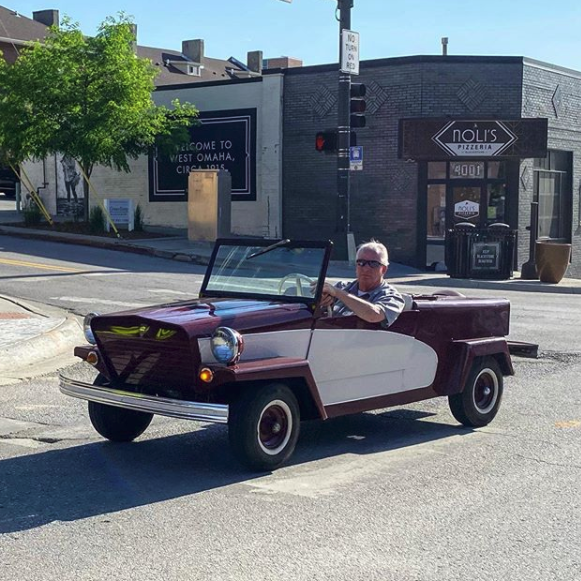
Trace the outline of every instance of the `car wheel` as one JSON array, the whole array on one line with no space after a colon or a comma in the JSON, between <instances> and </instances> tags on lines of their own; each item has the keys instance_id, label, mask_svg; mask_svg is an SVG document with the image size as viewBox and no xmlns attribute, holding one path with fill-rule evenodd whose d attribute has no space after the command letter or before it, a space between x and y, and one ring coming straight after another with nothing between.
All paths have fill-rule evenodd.
<instances>
[{"instance_id":1,"label":"car wheel","mask_svg":"<svg viewBox=\"0 0 581 581\"><path fill-rule=\"evenodd\" d=\"M240 462L253 470L268 471L279 467L290 457L294 450L298 439L300 427L300 411L296 397L288 387L282 384L271 384L260 388L246 390L230 408L229 419L229 437L231 448Z\"/></svg>"},{"instance_id":2,"label":"car wheel","mask_svg":"<svg viewBox=\"0 0 581 581\"><path fill-rule=\"evenodd\" d=\"M499 365L494 357L486 357L475 360L463 390L461 393L449 396L449 403L452 414L463 425L471 427L480 427L489 424L496 415L500 405L503 392L503 376Z\"/></svg>"},{"instance_id":3,"label":"car wheel","mask_svg":"<svg viewBox=\"0 0 581 581\"><path fill-rule=\"evenodd\" d=\"M154 414L120 408L95 402L89 401L88 406L89 417L92 424L95 429L100 435L109 440L115 442L128 442L132 441L144 432L151 422ZM108 381L101 373L92 384L97 385L103 385Z\"/></svg>"}]
</instances>

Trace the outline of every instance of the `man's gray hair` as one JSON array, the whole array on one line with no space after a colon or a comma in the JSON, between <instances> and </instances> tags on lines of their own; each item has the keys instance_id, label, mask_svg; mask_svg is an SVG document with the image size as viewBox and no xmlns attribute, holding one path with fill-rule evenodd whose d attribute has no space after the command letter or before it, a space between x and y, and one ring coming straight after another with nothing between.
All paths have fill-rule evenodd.
<instances>
[{"instance_id":1,"label":"man's gray hair","mask_svg":"<svg viewBox=\"0 0 581 581\"><path fill-rule=\"evenodd\" d=\"M358 257L363 250L372 250L379 256L382 263L387 266L389 265L389 258L388 251L385 245L374 239L372 239L368 242L364 243L359 246L357 252Z\"/></svg>"}]
</instances>

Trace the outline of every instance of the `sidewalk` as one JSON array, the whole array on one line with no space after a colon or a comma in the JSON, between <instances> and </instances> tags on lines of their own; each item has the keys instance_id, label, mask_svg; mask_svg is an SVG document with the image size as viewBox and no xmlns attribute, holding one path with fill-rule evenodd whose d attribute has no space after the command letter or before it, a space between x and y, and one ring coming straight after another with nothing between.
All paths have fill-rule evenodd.
<instances>
[{"instance_id":1,"label":"sidewalk","mask_svg":"<svg viewBox=\"0 0 581 581\"><path fill-rule=\"evenodd\" d=\"M51 359L72 354L71 345L84 340L81 326L75 317L67 316L58 310L29 304L0 294L0 385L13 383L17 380L30 375L32 369L37 369Z\"/></svg>"}]
</instances>

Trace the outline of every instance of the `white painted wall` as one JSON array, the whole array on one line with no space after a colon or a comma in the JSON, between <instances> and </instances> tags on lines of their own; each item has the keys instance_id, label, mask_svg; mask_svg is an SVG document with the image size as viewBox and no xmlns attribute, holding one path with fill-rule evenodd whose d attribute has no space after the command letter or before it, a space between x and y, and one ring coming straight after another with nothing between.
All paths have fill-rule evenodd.
<instances>
[{"instance_id":1,"label":"white painted wall","mask_svg":"<svg viewBox=\"0 0 581 581\"><path fill-rule=\"evenodd\" d=\"M259 82L186 87L154 92L153 98L157 104L171 107L171 101L178 98L182 103L191 102L201 111L220 111L232 109L257 108L256 160L257 201L236 201L232 203L232 233L237 234L273 237L280 237L282 229L282 103L283 75L267 75ZM132 198L135 205L140 204L146 225L165 226L187 228L187 202L149 202L148 161L146 155L130 162L131 172L127 174L100 167L94 169L91 181L98 195L104 198ZM55 177L55 159L49 157L46 161L48 186L39 192L49 211L54 214L56 210ZM24 167L35 187L43 183L43 162L28 162Z\"/></svg>"}]
</instances>

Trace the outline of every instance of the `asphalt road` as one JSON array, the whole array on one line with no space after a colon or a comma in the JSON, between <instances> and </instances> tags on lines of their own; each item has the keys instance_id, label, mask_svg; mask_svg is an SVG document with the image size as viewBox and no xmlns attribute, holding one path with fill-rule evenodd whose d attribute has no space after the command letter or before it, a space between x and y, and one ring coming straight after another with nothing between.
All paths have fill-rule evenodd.
<instances>
[{"instance_id":1,"label":"asphalt road","mask_svg":"<svg viewBox=\"0 0 581 581\"><path fill-rule=\"evenodd\" d=\"M0 580L33 579L115 580L119 579L208 580L313 580L444 581L467 580L578 581L581 577L581 462L579 458L581 419L579 327L581 323L580 295L511 293L513 338L539 342L544 356L538 360L515 360L517 376L508 378L501 412L489 427L473 431L459 427L449 413L445 399L305 425L291 464L271 474L251 474L238 466L229 451L226 427L156 417L145 435L130 445L112 445L101 440L89 425L85 403L59 395L55 373L0 389ZM0 292L48 303L81 313L94 307L104 312L126 308L118 303L149 303L190 297L199 287L202 269L174 261L0 237ZM477 290L466 293L490 296L494 291ZM93 373L79 364L72 372Z\"/></svg>"}]
</instances>

